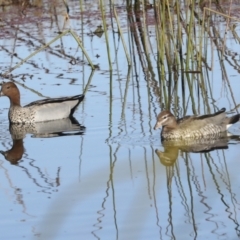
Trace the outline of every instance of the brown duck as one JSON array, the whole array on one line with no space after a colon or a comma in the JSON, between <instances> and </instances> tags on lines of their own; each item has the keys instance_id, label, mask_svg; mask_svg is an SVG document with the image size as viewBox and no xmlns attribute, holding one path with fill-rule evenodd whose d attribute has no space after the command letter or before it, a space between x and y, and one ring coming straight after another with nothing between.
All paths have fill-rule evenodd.
<instances>
[{"instance_id":1,"label":"brown duck","mask_svg":"<svg viewBox=\"0 0 240 240\"><path fill-rule=\"evenodd\" d=\"M180 119L176 119L173 114L169 111L164 111L159 114L157 118L157 122L154 128L155 130L162 127L161 137L163 140L172 139L199 138L215 138L220 137L225 134L228 128L233 124L240 120L240 113L230 117L227 117L225 111L227 109L223 108L221 110L213 114L204 115L198 116L187 116Z\"/></svg>"},{"instance_id":2,"label":"brown duck","mask_svg":"<svg viewBox=\"0 0 240 240\"><path fill-rule=\"evenodd\" d=\"M23 107L21 106L20 101L20 92L16 84L12 82L3 82L1 87L0 96L7 96L10 101L9 115L9 119L11 123L29 123L44 122L68 118L71 118L76 108L84 98L84 95L68 96L69 97L52 98L35 101Z\"/></svg>"}]
</instances>

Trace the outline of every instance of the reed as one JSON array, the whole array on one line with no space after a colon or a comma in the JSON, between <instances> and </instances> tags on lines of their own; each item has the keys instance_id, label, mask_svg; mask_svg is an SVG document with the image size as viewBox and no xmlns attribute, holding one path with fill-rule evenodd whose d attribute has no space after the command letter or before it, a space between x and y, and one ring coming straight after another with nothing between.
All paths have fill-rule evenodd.
<instances>
[{"instance_id":1,"label":"reed","mask_svg":"<svg viewBox=\"0 0 240 240\"><path fill-rule=\"evenodd\" d=\"M228 48L228 42L226 37L214 22L214 16L222 16L226 21L227 25L224 31L229 31L235 40L240 42L240 38L236 28L236 23L240 21L237 17L231 17L232 1L229 1L229 7L225 12L220 2L201 2L198 6L195 1L183 0L179 1L163 0L154 0L151 5L147 0L132 1L130 0L126 1L126 12L117 11L115 1L109 0L109 6L104 1L99 0L98 5L104 32L104 39L106 43L107 54L107 58L110 71L114 68L111 58L112 51L117 52L117 47L110 49L109 32L107 25L108 20L112 20L113 36L114 36L114 25L116 22L117 32L120 38L128 65L133 67L131 71L137 76L139 70L137 64L139 60L142 72L146 80L147 93L151 96L149 99L154 97L158 100L157 104L162 108L178 110L182 107L184 114L191 103L193 113L198 113L202 105L207 112L211 111L209 95L213 98L212 87L210 83L209 72L213 70L216 56L221 63L221 71L232 100L236 108L237 105L223 60L225 57L233 68L240 69L234 55ZM81 39L78 35L72 28L64 31L47 43L41 42L42 46L21 61L2 75L7 75L41 51L49 47L54 42L69 34L74 38L92 69L95 68L85 48L83 39L84 33L82 24ZM79 21L83 24L84 2L79 0L80 11L81 17ZM66 10L66 15L70 18L70 10L67 0L62 0ZM124 13L127 20L127 28L122 26L121 18ZM154 23L149 24L149 18L154 15ZM119 71L118 61L115 60L116 70ZM154 37L150 36L149 31L153 31ZM217 55L212 51L216 47ZM23 30L19 30L23 34Z\"/></svg>"},{"instance_id":2,"label":"reed","mask_svg":"<svg viewBox=\"0 0 240 240\"><path fill-rule=\"evenodd\" d=\"M69 33L71 34L81 48L87 59L89 63L93 70L94 68L94 66L89 57L86 50L84 48L79 38L75 33L74 31L68 29L68 30L65 31L61 33L50 41L38 49L22 60L17 64L13 67L1 75L6 76L16 69L24 63L26 62L34 56L40 52L47 48L53 43Z\"/></svg>"},{"instance_id":3,"label":"reed","mask_svg":"<svg viewBox=\"0 0 240 240\"><path fill-rule=\"evenodd\" d=\"M106 42L107 53L108 55L109 70L112 71L112 64L111 60L110 47L109 45L108 34L106 21L105 14L105 8L102 0L99 0L100 9L102 17L103 28L104 30L104 34Z\"/></svg>"},{"instance_id":4,"label":"reed","mask_svg":"<svg viewBox=\"0 0 240 240\"><path fill-rule=\"evenodd\" d=\"M123 34L118 18L116 10L114 6L113 7L114 17L115 17L118 29L119 35L120 35L124 50L128 63L129 66L131 66L131 61L128 51L127 46L125 42Z\"/></svg>"}]
</instances>

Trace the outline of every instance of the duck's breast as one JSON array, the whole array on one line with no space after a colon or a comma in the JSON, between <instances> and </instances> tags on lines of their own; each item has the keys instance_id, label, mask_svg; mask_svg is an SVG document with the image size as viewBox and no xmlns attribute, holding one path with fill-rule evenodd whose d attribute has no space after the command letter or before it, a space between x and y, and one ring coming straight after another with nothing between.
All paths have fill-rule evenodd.
<instances>
[{"instance_id":1,"label":"duck's breast","mask_svg":"<svg viewBox=\"0 0 240 240\"><path fill-rule=\"evenodd\" d=\"M11 107L10 107L8 115L9 117L10 122L14 123L18 123L31 122L33 118L31 110L28 108L23 108L19 106L13 106Z\"/></svg>"}]
</instances>

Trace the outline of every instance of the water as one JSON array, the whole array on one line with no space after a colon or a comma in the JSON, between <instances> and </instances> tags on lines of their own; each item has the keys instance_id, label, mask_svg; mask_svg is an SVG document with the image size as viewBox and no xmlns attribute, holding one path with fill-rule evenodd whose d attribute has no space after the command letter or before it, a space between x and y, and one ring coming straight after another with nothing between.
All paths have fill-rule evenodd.
<instances>
[{"instance_id":1,"label":"water","mask_svg":"<svg viewBox=\"0 0 240 240\"><path fill-rule=\"evenodd\" d=\"M205 153L189 153L171 149L169 162L163 162L156 153L156 149L162 152L166 151L160 140L160 131L152 130L161 106L157 92L158 77L156 64L153 71L156 75L148 75L147 65L134 50L131 56L135 63L129 74L128 66L123 49L116 35L108 33L114 72L110 75L105 40L89 34L102 22L97 3L85 3L83 19L83 36L78 1L72 1L70 5L70 22L66 23L66 28L70 26L82 37L86 50L94 64L99 64L100 69L91 74L91 70L72 36L68 35L52 44L50 50L42 51L12 72L14 80L20 82L21 99L22 105L44 97L52 97L81 94L89 82L85 100L79 107L74 116L86 129L83 135L48 138L36 138L29 134L19 143L16 153L20 154L24 147L24 152L17 164L12 164L0 155L1 227L0 239L149 239L237 239L239 235L239 173L238 169L240 152L238 140L231 140L226 149L221 149ZM65 7L58 4L54 8L45 3L41 6L27 9L24 16L20 15L18 6L11 6L0 11L5 24L1 36L0 69L2 73L6 71L45 43L53 39L64 24ZM237 72L226 60L226 66L233 94L223 80L218 63L209 76L206 72L205 77L210 79L212 93L208 95L211 103L211 112L219 108L234 109L234 102L239 103ZM0 116L0 150L6 151L12 148L13 141L10 134L7 115L10 101L2 96ZM126 40L131 35L128 31L124 6L119 2L117 7ZM205 106L195 90L194 96L199 105L197 110L204 114ZM193 114L193 107L186 87L187 114ZM240 123L236 123L229 131L240 136ZM177 95L182 103L180 86ZM148 15L151 20L154 12L149 11ZM232 49L240 46L231 42ZM150 31L154 30L154 25L149 24ZM76 64L71 63L72 57L76 60ZM151 60L155 58L153 53Z\"/></svg>"}]
</instances>

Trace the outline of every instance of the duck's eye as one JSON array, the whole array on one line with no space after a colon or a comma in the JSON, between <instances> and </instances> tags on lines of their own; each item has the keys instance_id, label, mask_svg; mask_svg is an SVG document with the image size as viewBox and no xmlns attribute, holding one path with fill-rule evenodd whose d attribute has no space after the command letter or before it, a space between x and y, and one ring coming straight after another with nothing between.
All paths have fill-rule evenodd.
<instances>
[{"instance_id":1,"label":"duck's eye","mask_svg":"<svg viewBox=\"0 0 240 240\"><path fill-rule=\"evenodd\" d=\"M168 116L163 116L163 119L166 119L167 117Z\"/></svg>"}]
</instances>

